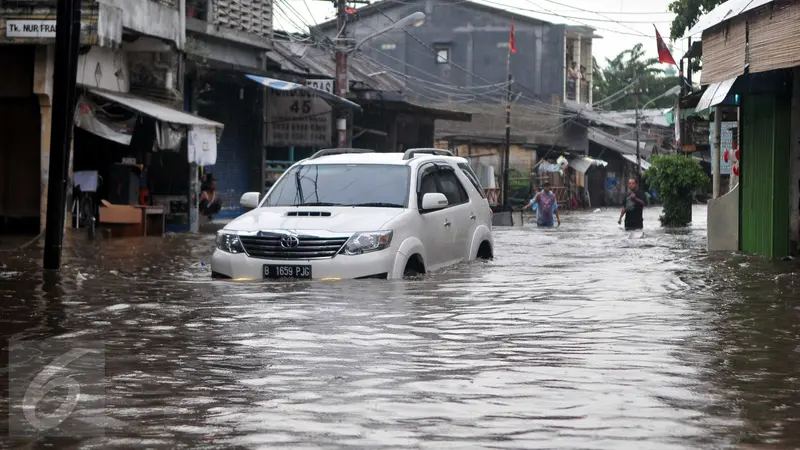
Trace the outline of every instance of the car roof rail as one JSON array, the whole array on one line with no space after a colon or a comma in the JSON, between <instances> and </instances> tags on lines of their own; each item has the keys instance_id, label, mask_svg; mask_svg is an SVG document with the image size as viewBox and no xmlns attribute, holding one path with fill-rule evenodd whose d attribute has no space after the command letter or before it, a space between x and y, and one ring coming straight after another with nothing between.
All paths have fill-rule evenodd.
<instances>
[{"instance_id":1,"label":"car roof rail","mask_svg":"<svg viewBox=\"0 0 800 450\"><path fill-rule=\"evenodd\" d=\"M418 149L409 149L404 153L403 160L408 160L413 158L419 154L427 154L439 156L447 156L451 157L455 156L452 151L447 150L431 148L420 148Z\"/></svg>"},{"instance_id":2,"label":"car roof rail","mask_svg":"<svg viewBox=\"0 0 800 450\"><path fill-rule=\"evenodd\" d=\"M327 156L345 154L353 154L374 153L374 150L353 148L331 148L329 149L324 149L317 152L312 155L307 159L315 159L320 157Z\"/></svg>"}]
</instances>

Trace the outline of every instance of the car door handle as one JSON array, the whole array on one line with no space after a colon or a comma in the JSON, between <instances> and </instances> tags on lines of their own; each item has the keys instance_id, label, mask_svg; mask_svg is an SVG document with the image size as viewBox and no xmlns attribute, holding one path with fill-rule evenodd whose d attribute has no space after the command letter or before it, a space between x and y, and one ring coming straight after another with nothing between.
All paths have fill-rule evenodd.
<instances>
[{"instance_id":1,"label":"car door handle","mask_svg":"<svg viewBox=\"0 0 800 450\"><path fill-rule=\"evenodd\" d=\"M471 213L470 218L472 220L476 220L476 215L473 213Z\"/></svg>"},{"instance_id":2,"label":"car door handle","mask_svg":"<svg viewBox=\"0 0 800 450\"><path fill-rule=\"evenodd\" d=\"M446 227L450 227L451 226L451 222L450 221L446 219L444 223L445 228Z\"/></svg>"}]
</instances>

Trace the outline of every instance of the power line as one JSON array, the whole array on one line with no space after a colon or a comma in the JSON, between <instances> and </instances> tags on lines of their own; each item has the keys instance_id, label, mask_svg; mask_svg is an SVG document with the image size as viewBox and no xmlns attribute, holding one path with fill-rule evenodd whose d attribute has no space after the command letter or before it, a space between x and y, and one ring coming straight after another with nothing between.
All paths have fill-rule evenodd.
<instances>
[{"instance_id":1,"label":"power line","mask_svg":"<svg viewBox=\"0 0 800 450\"><path fill-rule=\"evenodd\" d=\"M574 6L564 4L554 0L543 0L556 5L567 7L578 11L585 12L593 14L601 15L607 19L611 18L603 14L596 11L591 11ZM633 31L638 34L642 33L637 30L632 28L617 21L617 23L628 29ZM530 0L525 0L530 3L534 3Z\"/></svg>"},{"instance_id":2,"label":"power line","mask_svg":"<svg viewBox=\"0 0 800 450\"><path fill-rule=\"evenodd\" d=\"M627 23L636 24L653 24L653 20L631 21L616 20L611 18L602 19L598 19L586 17L579 17L556 13L554 10L546 9L530 1L528 2L532 4L543 9L544 10L539 10L517 6L512 7L517 10L538 14L553 16L565 19L576 20L585 20L591 22L612 23L623 24ZM480 0L481 2L504 7L505 8L509 8L509 6L492 0ZM656 20L655 23L671 23L671 20ZM591 13L601 15L603 14L596 12ZM634 29L636 33L641 34L639 31Z\"/></svg>"}]
</instances>

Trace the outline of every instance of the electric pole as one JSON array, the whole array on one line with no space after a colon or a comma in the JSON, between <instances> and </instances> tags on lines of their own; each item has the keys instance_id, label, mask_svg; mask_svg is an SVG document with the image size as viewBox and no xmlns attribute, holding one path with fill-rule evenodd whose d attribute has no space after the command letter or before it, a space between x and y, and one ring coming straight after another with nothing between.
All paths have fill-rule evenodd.
<instances>
[{"instance_id":1,"label":"electric pole","mask_svg":"<svg viewBox=\"0 0 800 450\"><path fill-rule=\"evenodd\" d=\"M52 270L60 269L65 222L66 192L68 188L68 169L74 116L77 67L80 33L81 0L59 0L57 4L55 64L53 78L52 125L50 149L47 212L45 231L44 268Z\"/></svg>"},{"instance_id":2,"label":"electric pole","mask_svg":"<svg viewBox=\"0 0 800 450\"><path fill-rule=\"evenodd\" d=\"M642 79L637 78L634 90L635 98L634 96L635 104L635 128L636 150L636 167L637 173L636 180L640 187L642 184L641 163L640 144L640 124L641 122L639 104L639 94L649 92L647 87L642 88L639 84Z\"/></svg>"},{"instance_id":3,"label":"electric pole","mask_svg":"<svg viewBox=\"0 0 800 450\"><path fill-rule=\"evenodd\" d=\"M347 11L346 0L334 0L336 5L337 13L337 35L334 43L336 50L335 54L336 68L335 74L336 78L336 90L335 95L346 98L349 90L348 81L348 56L346 44L346 35ZM338 134L338 148L350 148L347 136L347 129L348 115L346 109L340 109L336 122Z\"/></svg>"},{"instance_id":4,"label":"electric pole","mask_svg":"<svg viewBox=\"0 0 800 450\"><path fill-rule=\"evenodd\" d=\"M637 86L635 97L635 130L636 148L637 170L637 182L641 187L641 168L640 145L639 127L640 122L639 111L639 91Z\"/></svg>"},{"instance_id":5,"label":"electric pole","mask_svg":"<svg viewBox=\"0 0 800 450\"><path fill-rule=\"evenodd\" d=\"M510 190L509 181L510 147L511 117L511 109L512 93L511 86L513 78L510 72L507 77L506 102L506 115L505 138L505 146L503 168L503 186L502 190L503 198L503 211L509 211L510 209L509 188Z\"/></svg>"}]
</instances>

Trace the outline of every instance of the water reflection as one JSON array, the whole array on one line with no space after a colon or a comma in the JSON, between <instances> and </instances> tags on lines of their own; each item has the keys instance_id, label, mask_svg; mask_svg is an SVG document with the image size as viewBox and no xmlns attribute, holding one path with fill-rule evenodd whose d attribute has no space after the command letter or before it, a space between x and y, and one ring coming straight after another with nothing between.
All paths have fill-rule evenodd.
<instances>
[{"instance_id":1,"label":"water reflection","mask_svg":"<svg viewBox=\"0 0 800 450\"><path fill-rule=\"evenodd\" d=\"M697 448L770 443L799 446L797 399L799 309L793 263L769 263L752 258L709 256L705 251L705 210L697 208L692 228L674 233L657 229L657 211L648 211L644 237L625 232L616 225L616 211L566 215L563 226L553 230L524 229L497 230L497 260L464 265L413 281L310 282L281 284L211 281L206 266L214 237L206 235L120 241L70 240L61 277L45 276L38 269L40 248L9 258L0 253L0 318L4 336L22 332L27 338L96 339L106 343L108 412L115 421L104 437L79 441L85 447L203 447L228 448L332 446L392 447L641 448ZM44 438L35 444L67 444Z\"/></svg>"}]
</instances>

